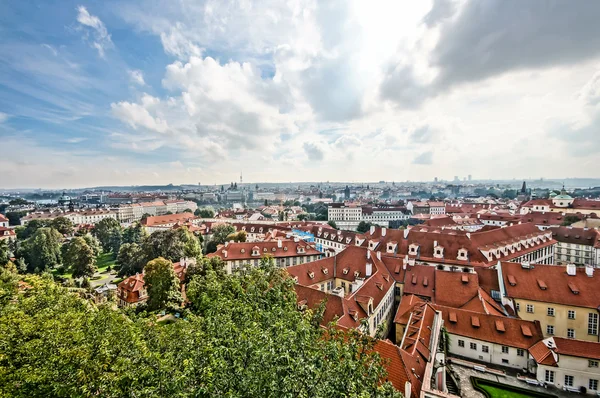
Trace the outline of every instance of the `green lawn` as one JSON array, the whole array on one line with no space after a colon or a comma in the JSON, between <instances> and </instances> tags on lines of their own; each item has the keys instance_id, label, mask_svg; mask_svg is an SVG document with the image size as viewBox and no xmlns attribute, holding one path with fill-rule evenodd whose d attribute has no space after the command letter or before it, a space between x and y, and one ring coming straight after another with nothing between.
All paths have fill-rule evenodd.
<instances>
[{"instance_id":1,"label":"green lawn","mask_svg":"<svg viewBox=\"0 0 600 398\"><path fill-rule=\"evenodd\" d=\"M471 381L475 390L482 392L487 398L535 398L539 397L556 398L556 396L550 394L542 393L524 388L500 383L484 379L478 378L472 376Z\"/></svg>"},{"instance_id":2,"label":"green lawn","mask_svg":"<svg viewBox=\"0 0 600 398\"><path fill-rule=\"evenodd\" d=\"M103 273L106 272L108 266L111 266L111 268L114 268L116 259L112 253L103 253L98 256L96 260L96 264L99 273Z\"/></svg>"},{"instance_id":3,"label":"green lawn","mask_svg":"<svg viewBox=\"0 0 600 398\"><path fill-rule=\"evenodd\" d=\"M116 260L112 253L104 253L99 255L96 259L96 265L100 274L106 273L109 265L112 268L114 268ZM59 276L63 278L69 279L73 278L71 272L67 272L63 274L59 274L57 269L55 269L51 272L56 276Z\"/></svg>"}]
</instances>

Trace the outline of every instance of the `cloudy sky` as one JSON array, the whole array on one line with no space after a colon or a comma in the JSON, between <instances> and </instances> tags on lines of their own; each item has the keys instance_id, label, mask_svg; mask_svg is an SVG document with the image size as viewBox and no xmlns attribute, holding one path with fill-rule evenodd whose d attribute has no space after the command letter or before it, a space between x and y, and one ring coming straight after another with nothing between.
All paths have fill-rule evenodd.
<instances>
[{"instance_id":1,"label":"cloudy sky","mask_svg":"<svg viewBox=\"0 0 600 398\"><path fill-rule=\"evenodd\" d=\"M473 174L473 178L598 177L600 146L600 1L500 0L473 1L284 0L58 1L1 1L0 7L0 188L37 187L55 188L106 185L182 183L225 183L238 179L241 170L246 181L326 181L428 180Z\"/></svg>"}]
</instances>

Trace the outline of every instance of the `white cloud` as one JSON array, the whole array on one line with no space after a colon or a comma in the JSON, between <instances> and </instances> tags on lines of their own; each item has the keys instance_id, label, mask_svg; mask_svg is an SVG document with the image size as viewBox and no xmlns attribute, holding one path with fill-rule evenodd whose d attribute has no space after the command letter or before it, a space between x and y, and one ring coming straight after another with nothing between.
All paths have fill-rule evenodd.
<instances>
[{"instance_id":1,"label":"white cloud","mask_svg":"<svg viewBox=\"0 0 600 398\"><path fill-rule=\"evenodd\" d=\"M2 123L6 121L7 119L8 121L9 116L8 114L1 112L0 113L0 123Z\"/></svg>"},{"instance_id":2,"label":"white cloud","mask_svg":"<svg viewBox=\"0 0 600 398\"><path fill-rule=\"evenodd\" d=\"M81 25L87 27L91 30L93 37L91 44L99 53L100 57L104 58L106 49L113 47L111 37L102 21L98 17L91 14L88 11L84 6L81 5L77 7L78 14L76 19Z\"/></svg>"},{"instance_id":3,"label":"white cloud","mask_svg":"<svg viewBox=\"0 0 600 398\"><path fill-rule=\"evenodd\" d=\"M143 106L135 103L123 102L111 104L112 111L115 116L135 129L142 127L160 133L165 133L169 128L166 121L158 117L152 116L149 110Z\"/></svg>"},{"instance_id":4,"label":"white cloud","mask_svg":"<svg viewBox=\"0 0 600 398\"><path fill-rule=\"evenodd\" d=\"M138 85L143 86L146 84L144 80L143 72L140 70L129 70L128 72L130 79L131 82Z\"/></svg>"}]
</instances>

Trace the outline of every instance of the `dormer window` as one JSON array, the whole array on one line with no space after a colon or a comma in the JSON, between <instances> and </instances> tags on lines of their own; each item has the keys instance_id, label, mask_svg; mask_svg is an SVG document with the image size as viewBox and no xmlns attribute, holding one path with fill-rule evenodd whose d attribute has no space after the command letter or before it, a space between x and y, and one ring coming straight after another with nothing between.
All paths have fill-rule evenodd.
<instances>
[{"instance_id":1,"label":"dormer window","mask_svg":"<svg viewBox=\"0 0 600 398\"><path fill-rule=\"evenodd\" d=\"M328 269L326 268L322 268L322 270L323 274L327 275L328 273Z\"/></svg>"},{"instance_id":2,"label":"dormer window","mask_svg":"<svg viewBox=\"0 0 600 398\"><path fill-rule=\"evenodd\" d=\"M251 231L252 233L256 230L255 229L254 227L251 227Z\"/></svg>"},{"instance_id":3,"label":"dormer window","mask_svg":"<svg viewBox=\"0 0 600 398\"><path fill-rule=\"evenodd\" d=\"M267 252L267 248L265 246L263 249L263 252Z\"/></svg>"},{"instance_id":4,"label":"dormer window","mask_svg":"<svg viewBox=\"0 0 600 398\"><path fill-rule=\"evenodd\" d=\"M409 254L411 254L416 255L418 250L418 245L414 244L411 244L409 247Z\"/></svg>"},{"instance_id":5,"label":"dormer window","mask_svg":"<svg viewBox=\"0 0 600 398\"><path fill-rule=\"evenodd\" d=\"M458 250L458 260L467 260L468 252L466 249L462 248Z\"/></svg>"},{"instance_id":6,"label":"dormer window","mask_svg":"<svg viewBox=\"0 0 600 398\"><path fill-rule=\"evenodd\" d=\"M256 246L252 248L252 256L256 256L260 255L260 251L259 247Z\"/></svg>"},{"instance_id":7,"label":"dormer window","mask_svg":"<svg viewBox=\"0 0 600 398\"><path fill-rule=\"evenodd\" d=\"M286 245L283 249L284 251L288 251L288 247Z\"/></svg>"},{"instance_id":8,"label":"dormer window","mask_svg":"<svg viewBox=\"0 0 600 398\"><path fill-rule=\"evenodd\" d=\"M245 253L245 249L243 247L240 251L241 253Z\"/></svg>"},{"instance_id":9,"label":"dormer window","mask_svg":"<svg viewBox=\"0 0 600 398\"><path fill-rule=\"evenodd\" d=\"M434 249L434 257L437 258L443 258L444 254L444 248L441 246L436 246Z\"/></svg>"},{"instance_id":10,"label":"dormer window","mask_svg":"<svg viewBox=\"0 0 600 398\"><path fill-rule=\"evenodd\" d=\"M276 251L276 247L273 247L272 250L272 252L275 252Z\"/></svg>"},{"instance_id":11,"label":"dormer window","mask_svg":"<svg viewBox=\"0 0 600 398\"><path fill-rule=\"evenodd\" d=\"M314 272L310 271L309 270L308 275L310 279L314 279Z\"/></svg>"},{"instance_id":12,"label":"dormer window","mask_svg":"<svg viewBox=\"0 0 600 398\"><path fill-rule=\"evenodd\" d=\"M343 270L343 274L346 275L349 273L349 268L344 268Z\"/></svg>"},{"instance_id":13,"label":"dormer window","mask_svg":"<svg viewBox=\"0 0 600 398\"><path fill-rule=\"evenodd\" d=\"M354 273L354 277L359 277L360 275L360 271L355 271Z\"/></svg>"},{"instance_id":14,"label":"dormer window","mask_svg":"<svg viewBox=\"0 0 600 398\"><path fill-rule=\"evenodd\" d=\"M298 283L298 277L296 276L294 276L293 279L296 284Z\"/></svg>"}]
</instances>

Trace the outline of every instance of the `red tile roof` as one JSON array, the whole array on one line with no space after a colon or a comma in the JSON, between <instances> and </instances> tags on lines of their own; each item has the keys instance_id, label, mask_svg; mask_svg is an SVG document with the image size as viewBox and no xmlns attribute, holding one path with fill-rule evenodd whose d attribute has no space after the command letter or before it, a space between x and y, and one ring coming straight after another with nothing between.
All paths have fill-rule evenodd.
<instances>
[{"instance_id":1,"label":"red tile roof","mask_svg":"<svg viewBox=\"0 0 600 398\"><path fill-rule=\"evenodd\" d=\"M554 343L556 347L555 351L560 355L565 355L586 358L600 360L600 342L595 342L563 338L559 337L553 337Z\"/></svg>"},{"instance_id":2,"label":"red tile roof","mask_svg":"<svg viewBox=\"0 0 600 398\"><path fill-rule=\"evenodd\" d=\"M192 220L196 218L193 213L180 213L176 214L157 216L148 217L142 221L142 225L149 227L158 226L167 224L184 223Z\"/></svg>"},{"instance_id":3,"label":"red tile roof","mask_svg":"<svg viewBox=\"0 0 600 398\"><path fill-rule=\"evenodd\" d=\"M597 245L600 241L600 232L594 229L568 227L563 226L559 227L548 228L550 232L552 230L553 238L559 242L591 246Z\"/></svg>"},{"instance_id":4,"label":"red tile roof","mask_svg":"<svg viewBox=\"0 0 600 398\"><path fill-rule=\"evenodd\" d=\"M600 305L600 296L597 291L600 284L600 277L596 271L592 277L587 276L585 268L577 268L575 275L571 276L566 273L566 267L550 265L535 265L531 268L524 268L518 263L501 262L503 280L506 291L508 297L535 301L568 305L572 306L597 309ZM543 282L546 288L540 288L538 280ZM575 293L569 285L571 284L579 293Z\"/></svg>"},{"instance_id":5,"label":"red tile roof","mask_svg":"<svg viewBox=\"0 0 600 398\"><path fill-rule=\"evenodd\" d=\"M290 239L275 240L259 242L235 242L231 243L227 242L214 253L208 254L207 257L219 257L226 261L241 260L248 260L259 259L265 255L269 255L275 258L292 257L317 256L322 254L312 245L304 241L297 241ZM253 256L253 249L258 248L258 254ZM281 247L278 245L281 241Z\"/></svg>"},{"instance_id":6,"label":"red tile roof","mask_svg":"<svg viewBox=\"0 0 600 398\"><path fill-rule=\"evenodd\" d=\"M525 349L529 348L539 341L543 339L543 334L539 322L532 322L519 319L487 314L433 304L433 306L438 310L442 312L445 327L449 333L502 345ZM522 326L526 326L531 332L531 336L527 336L522 330Z\"/></svg>"},{"instance_id":7,"label":"red tile roof","mask_svg":"<svg viewBox=\"0 0 600 398\"><path fill-rule=\"evenodd\" d=\"M543 340L536 343L536 344L529 348L529 352L532 356L536 363L543 365L556 367L557 363L552 351L547 347L546 342Z\"/></svg>"}]
</instances>

